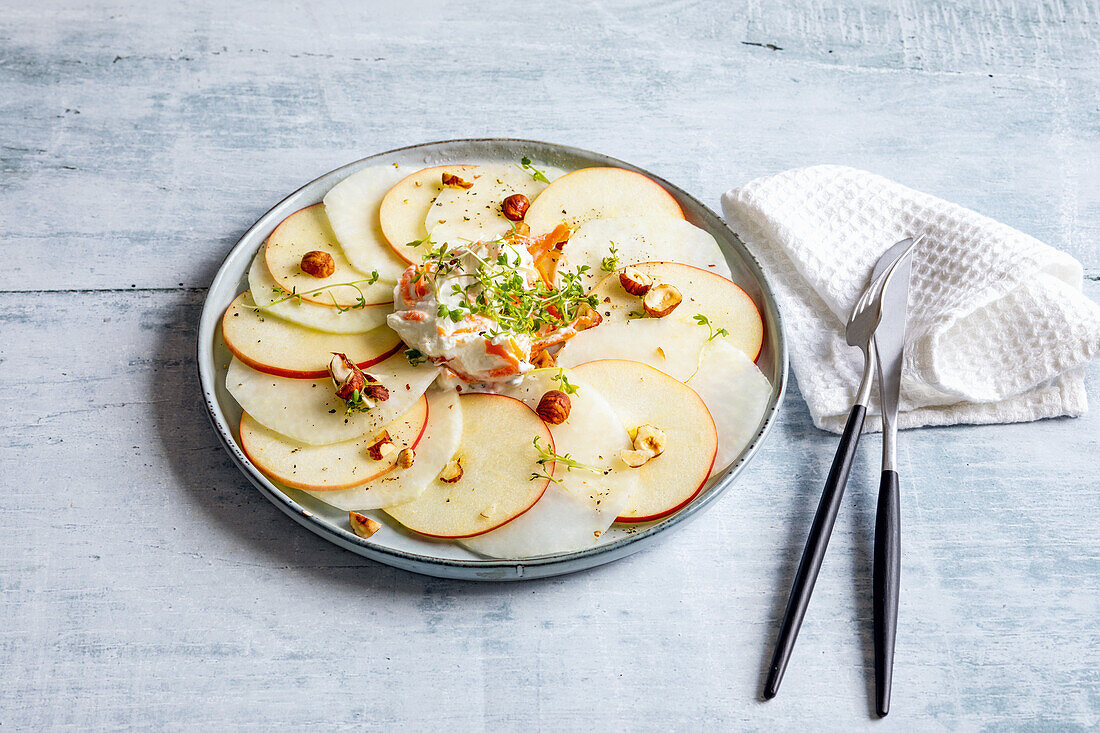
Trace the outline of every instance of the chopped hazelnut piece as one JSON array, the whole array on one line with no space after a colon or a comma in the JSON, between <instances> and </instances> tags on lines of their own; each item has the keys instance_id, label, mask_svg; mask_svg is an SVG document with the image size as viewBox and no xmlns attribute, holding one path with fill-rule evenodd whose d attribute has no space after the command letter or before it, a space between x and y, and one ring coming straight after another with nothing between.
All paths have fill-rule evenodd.
<instances>
[{"instance_id":1,"label":"chopped hazelnut piece","mask_svg":"<svg viewBox=\"0 0 1100 733\"><path fill-rule=\"evenodd\" d=\"M454 483L460 480L463 475L463 469L461 463L461 459L457 458L453 458L450 462L448 462L438 476L439 480L445 483Z\"/></svg>"},{"instance_id":2,"label":"chopped hazelnut piece","mask_svg":"<svg viewBox=\"0 0 1100 733\"><path fill-rule=\"evenodd\" d=\"M574 319L572 325L577 331L581 331L596 327L602 323L603 318L596 309L583 302L578 309L578 314Z\"/></svg>"},{"instance_id":3,"label":"chopped hazelnut piece","mask_svg":"<svg viewBox=\"0 0 1100 733\"><path fill-rule=\"evenodd\" d=\"M550 353L548 349L543 349L534 356L531 361L532 365L538 368L550 368L556 366L556 359L554 355Z\"/></svg>"},{"instance_id":4,"label":"chopped hazelnut piece","mask_svg":"<svg viewBox=\"0 0 1100 733\"><path fill-rule=\"evenodd\" d=\"M666 436L662 430L651 425L645 424L638 427L633 441L633 445L636 450L650 451L654 457L661 455L665 446Z\"/></svg>"},{"instance_id":5,"label":"chopped hazelnut piece","mask_svg":"<svg viewBox=\"0 0 1100 733\"><path fill-rule=\"evenodd\" d=\"M373 519L354 511L349 511L349 521L354 532L358 536L362 538L368 538L374 535L382 526L380 523Z\"/></svg>"},{"instance_id":6,"label":"chopped hazelnut piece","mask_svg":"<svg viewBox=\"0 0 1100 733\"><path fill-rule=\"evenodd\" d=\"M628 449L624 449L620 451L620 457L626 465L632 468L639 468L649 461L653 456L647 451L632 450Z\"/></svg>"},{"instance_id":7,"label":"chopped hazelnut piece","mask_svg":"<svg viewBox=\"0 0 1100 733\"><path fill-rule=\"evenodd\" d=\"M329 372L335 388L337 397L346 400L350 399L354 392L362 390L366 383L365 376L361 369L355 364L343 353L334 353L329 366Z\"/></svg>"},{"instance_id":8,"label":"chopped hazelnut piece","mask_svg":"<svg viewBox=\"0 0 1100 733\"><path fill-rule=\"evenodd\" d=\"M657 318L669 315L682 301L682 297L678 289L669 284L661 283L652 286L648 291L643 299L643 307L647 315Z\"/></svg>"},{"instance_id":9,"label":"chopped hazelnut piece","mask_svg":"<svg viewBox=\"0 0 1100 733\"><path fill-rule=\"evenodd\" d=\"M407 469L413 466L415 456L413 449L406 448L401 450L396 459L396 465L402 469Z\"/></svg>"},{"instance_id":10,"label":"chopped hazelnut piece","mask_svg":"<svg viewBox=\"0 0 1100 733\"><path fill-rule=\"evenodd\" d=\"M633 448L620 451L620 457L627 465L633 468L640 467L663 453L665 445L665 433L660 429L648 424L640 425L635 431L632 442Z\"/></svg>"},{"instance_id":11,"label":"chopped hazelnut piece","mask_svg":"<svg viewBox=\"0 0 1100 733\"><path fill-rule=\"evenodd\" d=\"M619 274L619 279L620 283L626 292L635 296L644 296L651 288L653 284L652 278L634 267L629 266L622 269Z\"/></svg>"},{"instance_id":12,"label":"chopped hazelnut piece","mask_svg":"<svg viewBox=\"0 0 1100 733\"><path fill-rule=\"evenodd\" d=\"M376 436L374 440L368 445L367 452L371 459L375 461L380 461L395 450L396 450L391 437L388 432L384 430L380 435Z\"/></svg>"},{"instance_id":13,"label":"chopped hazelnut piece","mask_svg":"<svg viewBox=\"0 0 1100 733\"><path fill-rule=\"evenodd\" d=\"M452 173L444 172L441 177L442 183L445 187L459 188L469 190L473 185L473 183L466 181L460 177Z\"/></svg>"}]
</instances>

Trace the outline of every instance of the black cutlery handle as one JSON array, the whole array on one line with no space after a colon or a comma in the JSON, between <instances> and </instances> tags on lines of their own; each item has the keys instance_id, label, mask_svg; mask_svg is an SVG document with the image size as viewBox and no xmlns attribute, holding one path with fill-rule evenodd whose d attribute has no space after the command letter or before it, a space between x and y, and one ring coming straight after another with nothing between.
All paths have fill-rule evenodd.
<instances>
[{"instance_id":1,"label":"black cutlery handle","mask_svg":"<svg viewBox=\"0 0 1100 733\"><path fill-rule=\"evenodd\" d=\"M873 632L876 711L881 718L889 713L899 593L900 567L900 518L898 474L892 470L885 470L882 474L879 493L875 535L873 575Z\"/></svg>"},{"instance_id":2,"label":"black cutlery handle","mask_svg":"<svg viewBox=\"0 0 1100 733\"><path fill-rule=\"evenodd\" d=\"M866 407L857 403L852 408L826 482L796 574L771 663L765 681L764 696L770 700L777 694L813 590L839 508L866 414Z\"/></svg>"}]
</instances>

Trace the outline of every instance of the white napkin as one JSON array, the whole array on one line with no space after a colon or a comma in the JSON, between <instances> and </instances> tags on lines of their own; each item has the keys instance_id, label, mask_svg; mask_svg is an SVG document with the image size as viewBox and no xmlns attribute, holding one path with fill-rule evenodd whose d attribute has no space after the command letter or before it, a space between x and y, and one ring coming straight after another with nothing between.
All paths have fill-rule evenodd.
<instances>
[{"instance_id":1,"label":"white napkin","mask_svg":"<svg viewBox=\"0 0 1100 733\"><path fill-rule=\"evenodd\" d=\"M843 330L849 311L867 283L875 261L888 247L907 236L926 235L914 252L898 427L968 423L1018 422L1065 415L1078 416L1087 410L1082 366L1100 353L1100 307L1081 293L1082 267L1075 259L1009 227L974 212L866 172L838 166L814 166L757 179L722 196L726 219L760 262L776 292L789 347L791 364L816 426L836 432L842 431L864 366L861 351L846 344ZM881 430L876 386L867 429Z\"/></svg>"}]
</instances>

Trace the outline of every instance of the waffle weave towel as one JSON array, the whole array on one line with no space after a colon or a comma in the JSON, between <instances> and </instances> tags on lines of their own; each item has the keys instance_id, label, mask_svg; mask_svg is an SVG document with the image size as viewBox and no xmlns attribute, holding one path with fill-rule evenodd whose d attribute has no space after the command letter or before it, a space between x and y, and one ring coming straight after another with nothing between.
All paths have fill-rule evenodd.
<instances>
[{"instance_id":1,"label":"waffle weave towel","mask_svg":"<svg viewBox=\"0 0 1100 733\"><path fill-rule=\"evenodd\" d=\"M1084 413L1087 407L1082 366L1100 353L1100 307L1081 293L1082 267L1074 258L990 218L867 172L836 166L814 166L757 179L722 196L726 219L761 263L776 292L789 345L791 365L817 427L840 433L852 404L863 366L861 351L845 344L844 327L849 311L867 283L875 261L893 243L908 236L926 235L914 252L899 419L899 428L962 423L1007 423ZM867 429L881 429L875 388Z\"/></svg>"}]
</instances>

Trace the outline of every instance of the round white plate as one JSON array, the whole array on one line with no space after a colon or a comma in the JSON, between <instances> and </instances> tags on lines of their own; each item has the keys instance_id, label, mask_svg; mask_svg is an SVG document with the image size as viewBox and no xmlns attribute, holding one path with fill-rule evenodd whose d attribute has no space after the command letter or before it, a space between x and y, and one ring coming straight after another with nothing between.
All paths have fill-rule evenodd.
<instances>
[{"instance_id":1,"label":"round white plate","mask_svg":"<svg viewBox=\"0 0 1100 733\"><path fill-rule=\"evenodd\" d=\"M719 217L686 192L647 171L614 158L566 146L516 139L464 139L421 144L373 155L323 175L285 198L257 221L227 255L210 287L200 319L197 359L202 393L214 428L237 465L262 494L300 524L337 545L371 559L403 569L439 577L478 580L513 580L546 577L577 571L607 563L647 547L711 505L736 479L772 426L786 386L787 351L775 299L757 261ZM224 388L224 374L231 357L220 336L220 320L225 309L239 292L247 289L247 271L255 253L278 223L295 210L317 203L339 181L367 166L395 163L411 172L417 168L448 163L516 162L522 157L567 170L596 166L619 167L643 173L663 185L680 203L688 220L712 234L720 244L737 283L753 298L761 313L766 333L757 363L774 386L767 409L754 438L728 470L710 480L699 496L681 511L654 523L608 530L593 547L586 550L512 561L485 559L450 542L432 540L409 533L380 512L367 512L383 523L383 528L368 540L357 537L350 529L346 513L331 507L308 494L273 484L248 460L239 445L237 431L241 410Z\"/></svg>"}]
</instances>

